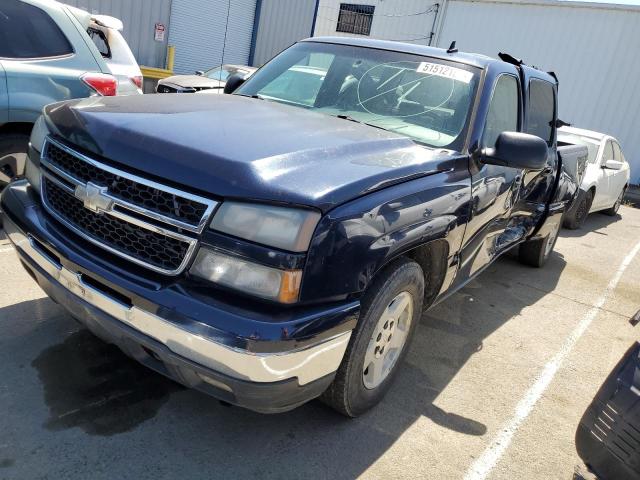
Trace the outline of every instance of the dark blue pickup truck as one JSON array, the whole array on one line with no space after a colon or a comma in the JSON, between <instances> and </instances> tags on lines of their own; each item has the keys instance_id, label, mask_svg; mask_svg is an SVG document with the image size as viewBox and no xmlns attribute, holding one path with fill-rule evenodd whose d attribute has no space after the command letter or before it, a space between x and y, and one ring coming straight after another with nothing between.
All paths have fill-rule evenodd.
<instances>
[{"instance_id":1,"label":"dark blue pickup truck","mask_svg":"<svg viewBox=\"0 0 640 480\"><path fill-rule=\"evenodd\" d=\"M4 227L27 271L54 300L93 332L152 369L223 400L261 412L286 411L318 396L345 415L356 416L379 402L398 371L423 310L456 291L506 251L517 248L522 262L541 267L553 250L563 213L577 193L582 147L557 147L557 81L554 75L531 68L505 55L503 60L416 45L340 38L317 38L299 42L270 61L248 80L229 79L226 95L153 96L75 100L49 105L32 132L25 180L13 182L3 193Z\"/></svg>"}]
</instances>

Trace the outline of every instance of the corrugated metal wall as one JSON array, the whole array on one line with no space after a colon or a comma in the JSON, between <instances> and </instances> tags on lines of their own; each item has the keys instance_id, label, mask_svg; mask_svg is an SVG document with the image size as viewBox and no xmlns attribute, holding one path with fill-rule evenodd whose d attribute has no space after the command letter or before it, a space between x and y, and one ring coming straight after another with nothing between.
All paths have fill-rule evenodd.
<instances>
[{"instance_id":1,"label":"corrugated metal wall","mask_svg":"<svg viewBox=\"0 0 640 480\"><path fill-rule=\"evenodd\" d=\"M348 36L361 37L361 35L355 35L336 31L340 3L350 3L376 6L371 27L371 37L381 39L407 42L428 45L433 27L437 2L433 0L352 0L345 1L335 0L320 0L318 10L315 32L315 36Z\"/></svg>"},{"instance_id":2,"label":"corrugated metal wall","mask_svg":"<svg viewBox=\"0 0 640 480\"><path fill-rule=\"evenodd\" d=\"M201 0L172 0L171 13L171 25L169 31L169 42L176 47L175 73L192 73L196 70L203 70L223 63L247 64L249 56L256 0L211 0L205 3ZM228 13L228 29L226 28L227 20Z\"/></svg>"},{"instance_id":3,"label":"corrugated metal wall","mask_svg":"<svg viewBox=\"0 0 640 480\"><path fill-rule=\"evenodd\" d=\"M253 61L253 65L260 66L265 63L278 53L297 41L311 36L312 24L317 0L262 0L258 29L256 39L256 44Z\"/></svg>"},{"instance_id":4,"label":"corrugated metal wall","mask_svg":"<svg viewBox=\"0 0 640 480\"><path fill-rule=\"evenodd\" d=\"M557 72L560 82L559 97L560 117L576 126L608 133L619 139L628 160L632 166L631 176L634 183L640 183L640 89L637 84L640 77L640 8L567 2L529 2L525 4L501 2L453 0L449 2L437 45L443 47L456 40L459 49L496 56L499 51L506 51L532 65Z\"/></svg>"},{"instance_id":5,"label":"corrugated metal wall","mask_svg":"<svg viewBox=\"0 0 640 480\"><path fill-rule=\"evenodd\" d=\"M168 30L171 4L171 0L63 0L64 3L95 13L110 15L122 20L124 25L123 34L139 64L154 67L164 68L168 35L165 34L165 42L155 42L154 37L155 23L163 23Z\"/></svg>"}]
</instances>

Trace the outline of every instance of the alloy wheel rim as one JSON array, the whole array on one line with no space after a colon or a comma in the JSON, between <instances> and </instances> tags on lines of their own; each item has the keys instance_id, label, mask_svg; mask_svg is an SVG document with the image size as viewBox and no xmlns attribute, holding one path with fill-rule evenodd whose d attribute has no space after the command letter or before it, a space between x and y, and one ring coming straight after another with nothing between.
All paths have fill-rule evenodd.
<instances>
[{"instance_id":1,"label":"alloy wheel rim","mask_svg":"<svg viewBox=\"0 0 640 480\"><path fill-rule=\"evenodd\" d=\"M362 377L365 388L370 389L376 388L386 379L396 363L405 345L411 326L414 307L413 297L409 292L403 291L396 296L387 306L378 321L368 345L364 361Z\"/></svg>"}]
</instances>

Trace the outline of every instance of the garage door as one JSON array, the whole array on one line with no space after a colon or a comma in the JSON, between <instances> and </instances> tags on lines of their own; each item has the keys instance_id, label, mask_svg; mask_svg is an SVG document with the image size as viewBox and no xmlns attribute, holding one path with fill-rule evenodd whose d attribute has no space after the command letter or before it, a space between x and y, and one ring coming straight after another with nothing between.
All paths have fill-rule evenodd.
<instances>
[{"instance_id":1,"label":"garage door","mask_svg":"<svg viewBox=\"0 0 640 480\"><path fill-rule=\"evenodd\" d=\"M210 0L206 2L199 0L172 0L171 15L169 30L169 44L176 46L175 68L176 73L192 73L197 70L205 70L222 63L247 64L249 55L255 14L256 0Z\"/></svg>"}]
</instances>

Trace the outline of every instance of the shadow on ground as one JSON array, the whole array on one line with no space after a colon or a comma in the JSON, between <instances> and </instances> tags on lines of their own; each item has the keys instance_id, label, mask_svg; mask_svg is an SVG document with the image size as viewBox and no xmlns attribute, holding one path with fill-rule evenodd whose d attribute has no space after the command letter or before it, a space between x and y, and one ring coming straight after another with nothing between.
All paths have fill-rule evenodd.
<instances>
[{"instance_id":1,"label":"shadow on ground","mask_svg":"<svg viewBox=\"0 0 640 480\"><path fill-rule=\"evenodd\" d=\"M542 277L545 287L553 290L565 265L563 257L555 252L544 270L526 268L510 257L500 260L467 287L424 315L411 350L396 382L381 405L357 420L347 420L315 400L289 413L271 416L258 414L235 407L224 407L213 398L182 388L173 382L145 368L82 329L61 337L57 343L33 354L32 365L37 371L48 412L44 427L57 432L78 427L94 438L136 434L144 445L144 463L167 464L176 469L187 464L205 469L214 468L217 475L282 477L285 470L298 478L313 477L353 478L362 473L382 455L422 416L442 427L466 435L481 436L488 430L482 418L468 418L461 412L444 411L433 403L471 356L482 349L486 337L547 293L542 289L523 289L519 283L534 275ZM47 298L0 309L0 320L18 315L29 319L29 312L54 306ZM139 461L140 449L112 452L119 465ZM73 455L95 457L94 447L84 447L81 434L76 434ZM30 345L32 340L27 332L20 340L20 345ZM68 322L59 316L50 322ZM425 441L429 442L429 431L425 431ZM48 435L49 441L55 441L56 435Z\"/></svg>"},{"instance_id":2,"label":"shadow on ground","mask_svg":"<svg viewBox=\"0 0 640 480\"><path fill-rule=\"evenodd\" d=\"M591 232L604 236L609 235L605 232L606 227L622 220L622 216L619 212L616 216L611 216L598 212L589 215L580 229L572 230L564 228L560 231L560 236L570 238L577 238L582 237Z\"/></svg>"}]
</instances>

